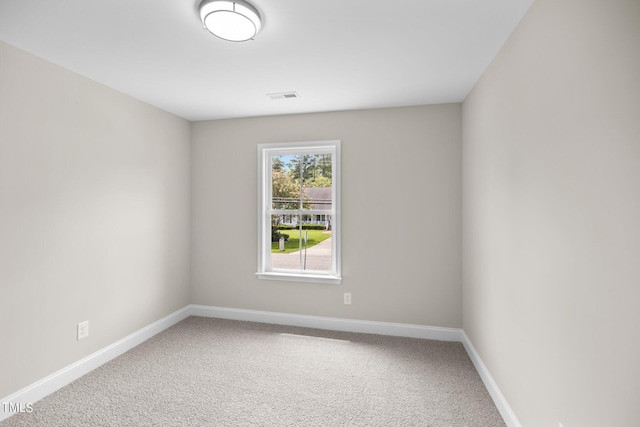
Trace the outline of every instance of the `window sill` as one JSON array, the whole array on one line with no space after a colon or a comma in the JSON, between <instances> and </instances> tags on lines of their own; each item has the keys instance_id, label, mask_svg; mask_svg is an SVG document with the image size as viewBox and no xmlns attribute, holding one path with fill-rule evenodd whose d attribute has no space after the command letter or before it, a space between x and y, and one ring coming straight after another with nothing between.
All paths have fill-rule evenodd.
<instances>
[{"instance_id":1,"label":"window sill","mask_svg":"<svg viewBox=\"0 0 640 427\"><path fill-rule=\"evenodd\" d=\"M311 274L300 274L280 272L262 272L260 273L256 273L259 279L267 280L288 281L315 283L340 284L342 279L340 276Z\"/></svg>"}]
</instances>

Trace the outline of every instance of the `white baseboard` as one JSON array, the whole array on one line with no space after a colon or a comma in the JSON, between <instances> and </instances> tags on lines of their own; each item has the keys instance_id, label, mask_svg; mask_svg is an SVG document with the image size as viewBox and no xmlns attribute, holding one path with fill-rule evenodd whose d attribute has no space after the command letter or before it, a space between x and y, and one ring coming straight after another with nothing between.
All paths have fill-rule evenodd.
<instances>
[{"instance_id":1,"label":"white baseboard","mask_svg":"<svg viewBox=\"0 0 640 427\"><path fill-rule=\"evenodd\" d=\"M8 403L12 404L21 403L23 409L26 404L35 402L43 398L107 362L122 354L155 335L190 316L190 307L187 306L129 335L106 347L56 372L2 399L2 403ZM0 421L14 414L0 409Z\"/></svg>"},{"instance_id":2,"label":"white baseboard","mask_svg":"<svg viewBox=\"0 0 640 427\"><path fill-rule=\"evenodd\" d=\"M464 331L462 331L462 342L468 354L493 400L496 406L508 427L521 427L521 425L513 411L502 393L498 387L488 369L481 359L477 351Z\"/></svg>"},{"instance_id":3,"label":"white baseboard","mask_svg":"<svg viewBox=\"0 0 640 427\"><path fill-rule=\"evenodd\" d=\"M2 399L2 403L21 403L23 408L27 403L33 403L52 393L157 334L190 316L209 317L330 330L384 335L458 342L462 343L504 420L508 427L521 427L520 423L466 334L462 329L382 322L323 317L220 307L196 305L189 305L78 361ZM0 411L0 422L14 413Z\"/></svg>"},{"instance_id":4,"label":"white baseboard","mask_svg":"<svg viewBox=\"0 0 640 427\"><path fill-rule=\"evenodd\" d=\"M198 305L191 305L191 315L195 316L208 317L292 326L341 331L405 337L458 342L462 342L462 330L454 328L432 327L417 325L358 320L324 317L250 310Z\"/></svg>"}]
</instances>

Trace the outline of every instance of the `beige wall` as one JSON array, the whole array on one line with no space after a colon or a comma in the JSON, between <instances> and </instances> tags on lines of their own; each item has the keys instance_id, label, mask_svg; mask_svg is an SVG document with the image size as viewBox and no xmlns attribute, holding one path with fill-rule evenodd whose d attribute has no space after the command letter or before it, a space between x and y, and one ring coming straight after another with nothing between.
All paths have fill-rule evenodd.
<instances>
[{"instance_id":1,"label":"beige wall","mask_svg":"<svg viewBox=\"0 0 640 427\"><path fill-rule=\"evenodd\" d=\"M566 427L637 426L640 421L640 309L640 132L640 1L537 0L463 105L463 165L464 327L524 427L557 427L559 420Z\"/></svg>"},{"instance_id":2,"label":"beige wall","mask_svg":"<svg viewBox=\"0 0 640 427\"><path fill-rule=\"evenodd\" d=\"M640 219L640 55L640 4L636 1L536 1L464 104L269 117L189 123L0 42L0 398L7 395L190 303L356 319L464 328L524 427L537 427L634 426L640 416L636 401L640 393L639 287ZM343 284L333 285L264 281L256 279L256 147L258 143L342 139L343 215ZM90 338L76 342L75 324L90 320ZM342 292L353 293L353 306L342 305Z\"/></svg>"},{"instance_id":3,"label":"beige wall","mask_svg":"<svg viewBox=\"0 0 640 427\"><path fill-rule=\"evenodd\" d=\"M94 352L188 304L189 206L189 123L185 121L0 42L0 397L4 397ZM76 342L76 323L90 321L90 337Z\"/></svg>"},{"instance_id":4,"label":"beige wall","mask_svg":"<svg viewBox=\"0 0 640 427\"><path fill-rule=\"evenodd\" d=\"M194 123L192 129L193 198L192 221L192 302L198 304L291 313L450 327L461 327L461 159L460 104L226 120ZM259 280L255 277L257 253L257 143L324 140L339 138L342 142L342 250L343 280L341 285L297 283ZM343 292L352 292L353 305L343 305Z\"/></svg>"}]
</instances>

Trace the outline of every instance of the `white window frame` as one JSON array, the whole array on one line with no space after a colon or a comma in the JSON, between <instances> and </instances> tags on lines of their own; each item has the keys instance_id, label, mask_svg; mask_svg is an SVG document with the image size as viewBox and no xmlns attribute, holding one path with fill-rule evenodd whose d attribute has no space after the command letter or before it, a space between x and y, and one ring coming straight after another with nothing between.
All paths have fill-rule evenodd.
<instances>
[{"instance_id":1,"label":"white window frame","mask_svg":"<svg viewBox=\"0 0 640 427\"><path fill-rule=\"evenodd\" d=\"M297 142L258 144L258 270L256 274L260 279L305 282L341 284L341 231L340 194L340 162L341 140L327 140L323 141ZM332 250L332 266L331 271L325 274L317 271L309 272L302 270L280 270L271 268L271 215L280 212L272 209L271 201L272 179L271 169L273 156L289 155L303 155L306 154L332 154L332 212L323 211L305 210L305 213L331 215L332 234L331 238Z\"/></svg>"}]
</instances>

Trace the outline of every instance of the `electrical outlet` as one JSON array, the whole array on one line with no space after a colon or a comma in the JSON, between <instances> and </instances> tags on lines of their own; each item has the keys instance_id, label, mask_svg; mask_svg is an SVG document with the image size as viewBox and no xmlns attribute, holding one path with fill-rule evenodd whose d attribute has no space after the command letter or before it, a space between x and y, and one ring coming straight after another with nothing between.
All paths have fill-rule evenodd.
<instances>
[{"instance_id":1,"label":"electrical outlet","mask_svg":"<svg viewBox=\"0 0 640 427\"><path fill-rule=\"evenodd\" d=\"M89 335L89 321L83 321L85 322L78 323L77 326L77 340L79 340L85 338Z\"/></svg>"},{"instance_id":2,"label":"electrical outlet","mask_svg":"<svg viewBox=\"0 0 640 427\"><path fill-rule=\"evenodd\" d=\"M351 303L351 293L344 293L344 304L350 305Z\"/></svg>"},{"instance_id":3,"label":"electrical outlet","mask_svg":"<svg viewBox=\"0 0 640 427\"><path fill-rule=\"evenodd\" d=\"M562 423L560 421L558 424L559 427L564 427Z\"/></svg>"}]
</instances>

